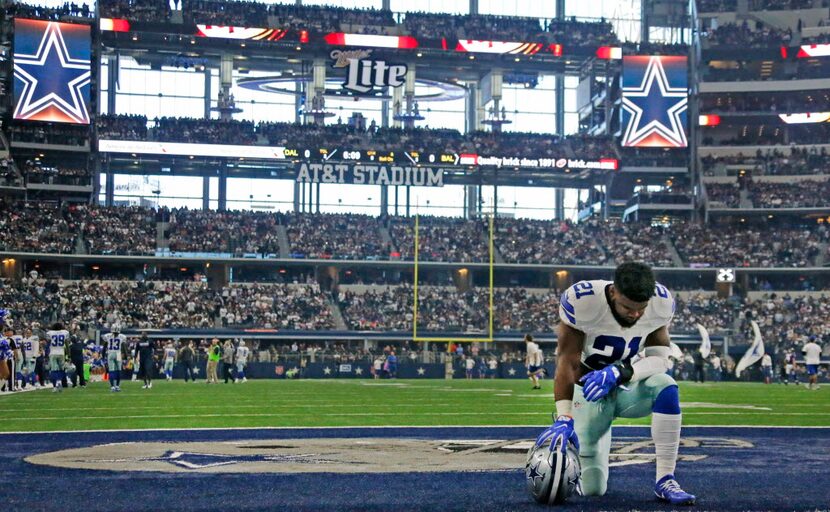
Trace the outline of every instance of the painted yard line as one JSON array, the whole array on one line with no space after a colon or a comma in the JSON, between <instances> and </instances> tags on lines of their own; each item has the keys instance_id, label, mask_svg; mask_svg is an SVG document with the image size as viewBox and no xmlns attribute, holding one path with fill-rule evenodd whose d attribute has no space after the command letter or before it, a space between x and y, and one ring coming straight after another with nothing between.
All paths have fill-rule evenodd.
<instances>
[{"instance_id":1,"label":"painted yard line","mask_svg":"<svg viewBox=\"0 0 830 512\"><path fill-rule=\"evenodd\" d=\"M196 409L226 410L241 409L272 409L290 405L286 402L276 403L265 403L257 402L249 404L242 403L226 404L179 405L175 408ZM681 403L681 409L725 409L734 408L736 414L741 414L737 411L753 410L758 411L774 411L770 408L740 404ZM297 401L289 404L300 408L360 408L371 407L388 408L389 404L367 403L348 403L344 404L320 403L310 404L304 401ZM155 410L163 409L165 406L151 405L120 404L112 407L93 407L83 406L83 411L121 411L125 409L136 410L142 409ZM463 402L420 402L416 403L396 403L394 408L424 408L426 415L429 407L459 407L459 405L470 405ZM77 411L79 406L74 407L37 407L15 408L13 412L36 412ZM523 404L501 403L496 407L516 408L539 407L533 404ZM806 407L830 407L815 404L801 405L793 405L792 407L800 409ZM494 404L471 404L487 408L494 409Z\"/></svg>"},{"instance_id":2,"label":"painted yard line","mask_svg":"<svg viewBox=\"0 0 830 512\"><path fill-rule=\"evenodd\" d=\"M269 417L308 416L304 413L278 412L280 413L248 413L198 414L194 415L186 414L140 415L100 416L84 416L85 420L143 419L184 418L231 417ZM369 413L323 413L316 416L348 417L377 416L404 416L409 417L414 415L410 413L403 414L392 412L387 413L379 412ZM420 414L426 418L433 416L492 416L493 412L457 412L432 412ZM830 413L779 413L744 411L740 415L791 416L830 416ZM59 417L47 417L3 418L7 421L27 421L64 420L65 416ZM550 417L550 412L502 412L503 416L539 416ZM692 412L686 414L697 416L728 415L735 415L735 413L727 412Z\"/></svg>"},{"instance_id":3,"label":"painted yard line","mask_svg":"<svg viewBox=\"0 0 830 512\"><path fill-rule=\"evenodd\" d=\"M326 431L335 430L372 429L376 430L383 429L468 429L475 428L482 429L505 428L541 428L539 424L509 425L493 425L383 425L333 426L269 426L247 427L209 427L175 428L102 429L61 430L19 431L0 432L0 436L7 435L17 435L40 434L47 435L58 434L100 433L163 432L221 431L292 430L322 430ZM830 426L801 426L759 425L687 425L683 428L730 429L802 429L825 430L830 428ZM642 425L613 425L613 429L624 429L633 428L642 429L649 428L648 424Z\"/></svg>"}]
</instances>

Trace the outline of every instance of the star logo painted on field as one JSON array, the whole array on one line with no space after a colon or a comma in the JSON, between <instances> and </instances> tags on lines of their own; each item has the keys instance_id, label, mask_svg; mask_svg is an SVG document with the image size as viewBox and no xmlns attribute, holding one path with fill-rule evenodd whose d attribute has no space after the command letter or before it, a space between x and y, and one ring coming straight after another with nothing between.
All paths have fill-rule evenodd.
<instances>
[{"instance_id":1,"label":"star logo painted on field","mask_svg":"<svg viewBox=\"0 0 830 512\"><path fill-rule=\"evenodd\" d=\"M423 367L419 367L417 370L418 375L420 376L424 376L425 374L425 370Z\"/></svg>"},{"instance_id":2,"label":"star logo painted on field","mask_svg":"<svg viewBox=\"0 0 830 512\"><path fill-rule=\"evenodd\" d=\"M362 368L358 367L357 367L354 372L357 375L362 375L363 373L363 372Z\"/></svg>"},{"instance_id":3,"label":"star logo painted on field","mask_svg":"<svg viewBox=\"0 0 830 512\"><path fill-rule=\"evenodd\" d=\"M623 87L623 109L632 115L623 135L622 145L626 147L647 146L687 147L688 143L681 115L687 110L688 94L686 87L672 87L667 76L661 57L651 56L641 82L638 86ZM660 141L655 145L654 140Z\"/></svg>"},{"instance_id":4,"label":"star logo painted on field","mask_svg":"<svg viewBox=\"0 0 830 512\"><path fill-rule=\"evenodd\" d=\"M535 467L530 464L526 465L526 478L534 484L536 483L536 479L542 480L544 478L544 474L539 472L538 470L540 463L537 463Z\"/></svg>"},{"instance_id":5,"label":"star logo painted on field","mask_svg":"<svg viewBox=\"0 0 830 512\"><path fill-rule=\"evenodd\" d=\"M14 112L14 119L56 120L38 118L38 114L53 107L66 117L68 122L88 124L90 120L86 103L81 89L89 84L91 75L89 60L71 58L59 23L49 22L34 56L15 52L14 59L14 76L23 82L23 89Z\"/></svg>"},{"instance_id":6,"label":"star logo painted on field","mask_svg":"<svg viewBox=\"0 0 830 512\"><path fill-rule=\"evenodd\" d=\"M515 369L514 368L510 368L508 371L508 373L510 376L514 376L516 373Z\"/></svg>"},{"instance_id":7,"label":"star logo painted on field","mask_svg":"<svg viewBox=\"0 0 830 512\"><path fill-rule=\"evenodd\" d=\"M332 464L338 461L323 458L316 454L312 454L238 455L205 453L170 450L159 456L138 457L125 459L96 459L95 462L165 462L184 469L195 470L247 463L259 463L263 462L276 463L313 464Z\"/></svg>"},{"instance_id":8,"label":"star logo painted on field","mask_svg":"<svg viewBox=\"0 0 830 512\"><path fill-rule=\"evenodd\" d=\"M328 367L324 367L323 369L323 373L326 375L330 375L332 372L332 370Z\"/></svg>"}]
</instances>

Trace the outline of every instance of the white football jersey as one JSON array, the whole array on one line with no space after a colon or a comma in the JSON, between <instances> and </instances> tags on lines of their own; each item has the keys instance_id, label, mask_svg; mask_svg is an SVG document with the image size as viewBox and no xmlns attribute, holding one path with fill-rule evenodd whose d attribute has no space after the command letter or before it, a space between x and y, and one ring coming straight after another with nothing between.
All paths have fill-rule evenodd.
<instances>
[{"instance_id":1,"label":"white football jersey","mask_svg":"<svg viewBox=\"0 0 830 512\"><path fill-rule=\"evenodd\" d=\"M36 359L39 354L40 346L40 342L37 336L31 336L31 337L23 339L20 346L23 352L23 355L26 360L32 360Z\"/></svg>"},{"instance_id":2,"label":"white football jersey","mask_svg":"<svg viewBox=\"0 0 830 512\"><path fill-rule=\"evenodd\" d=\"M70 338L69 332L66 330L48 330L46 333L49 344L50 355L64 355L64 346L69 342Z\"/></svg>"},{"instance_id":3,"label":"white football jersey","mask_svg":"<svg viewBox=\"0 0 830 512\"><path fill-rule=\"evenodd\" d=\"M113 353L117 354L118 360L121 360L122 356L122 347L127 343L127 339L124 334L114 335L111 332L102 336L102 339L106 347L108 354Z\"/></svg>"},{"instance_id":4,"label":"white football jersey","mask_svg":"<svg viewBox=\"0 0 830 512\"><path fill-rule=\"evenodd\" d=\"M538 344L534 342L526 342L527 360L527 365L537 365L536 361L537 359L537 354L540 350Z\"/></svg>"},{"instance_id":5,"label":"white football jersey","mask_svg":"<svg viewBox=\"0 0 830 512\"><path fill-rule=\"evenodd\" d=\"M175 360L176 352L176 350L172 347L167 347L169 348L165 348L165 359L171 361Z\"/></svg>"},{"instance_id":6,"label":"white football jersey","mask_svg":"<svg viewBox=\"0 0 830 512\"><path fill-rule=\"evenodd\" d=\"M581 360L589 368L598 370L621 361L628 361L642 349L647 335L669 324L674 313L675 303L671 294L664 286L657 284L653 295L643 314L633 327L623 327L616 321L606 297L605 289L614 282L605 280L580 281L567 289L560 298L560 320L569 326L585 334Z\"/></svg>"},{"instance_id":7,"label":"white football jersey","mask_svg":"<svg viewBox=\"0 0 830 512\"><path fill-rule=\"evenodd\" d=\"M242 362L246 361L249 354L249 350L248 347L240 346L236 348L236 357L238 361Z\"/></svg>"},{"instance_id":8,"label":"white football jersey","mask_svg":"<svg viewBox=\"0 0 830 512\"><path fill-rule=\"evenodd\" d=\"M821 348L819 345L814 342L810 342L803 346L803 351L805 355L805 364L812 365L816 365L820 364Z\"/></svg>"}]
</instances>

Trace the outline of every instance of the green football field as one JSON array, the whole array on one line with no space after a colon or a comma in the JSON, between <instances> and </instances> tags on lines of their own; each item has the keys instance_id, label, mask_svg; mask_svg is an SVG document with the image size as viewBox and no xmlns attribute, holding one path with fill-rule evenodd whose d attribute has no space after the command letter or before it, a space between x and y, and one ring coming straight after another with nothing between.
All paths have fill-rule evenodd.
<instances>
[{"instance_id":1,"label":"green football field","mask_svg":"<svg viewBox=\"0 0 830 512\"><path fill-rule=\"evenodd\" d=\"M548 425L553 405L552 381L545 381L542 391L531 391L529 382L518 380L399 380L395 381L345 380L253 380L235 385L156 381L152 390L143 390L139 382L123 382L121 393L110 393L106 383L96 382L83 389L69 389L60 394L47 390L0 395L1 431L58 431L63 430L228 427L404 426ZM760 383L684 383L680 384L685 425L830 426L830 385L814 392L802 386L765 385ZM616 424L648 424L648 417L637 420L618 420Z\"/></svg>"}]
</instances>

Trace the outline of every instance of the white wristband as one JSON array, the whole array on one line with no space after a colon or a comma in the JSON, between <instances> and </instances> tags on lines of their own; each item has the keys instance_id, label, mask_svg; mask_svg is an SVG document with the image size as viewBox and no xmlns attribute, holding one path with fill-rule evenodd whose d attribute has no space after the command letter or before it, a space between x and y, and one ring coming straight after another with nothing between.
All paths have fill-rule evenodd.
<instances>
[{"instance_id":1,"label":"white wristband","mask_svg":"<svg viewBox=\"0 0 830 512\"><path fill-rule=\"evenodd\" d=\"M573 400L559 400L555 402L556 406L557 417L560 416L565 416L572 417Z\"/></svg>"}]
</instances>

